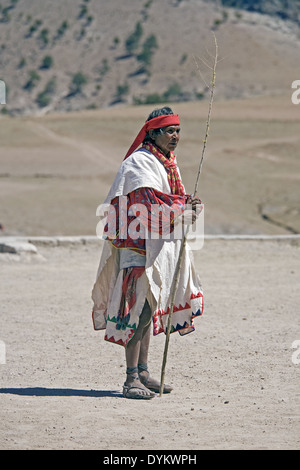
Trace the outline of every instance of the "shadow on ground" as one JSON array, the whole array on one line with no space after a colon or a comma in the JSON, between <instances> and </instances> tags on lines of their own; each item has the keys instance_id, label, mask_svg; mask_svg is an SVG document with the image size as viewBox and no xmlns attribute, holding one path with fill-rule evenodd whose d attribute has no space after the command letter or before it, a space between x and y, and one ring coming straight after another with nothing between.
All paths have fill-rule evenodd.
<instances>
[{"instance_id":1,"label":"shadow on ground","mask_svg":"<svg viewBox=\"0 0 300 470\"><path fill-rule=\"evenodd\" d=\"M60 388L53 388L35 387L30 388L0 388L0 394L10 394L24 396L63 396L67 397L71 396L92 397L122 397L121 393L117 391L109 390L86 390L82 389Z\"/></svg>"}]
</instances>

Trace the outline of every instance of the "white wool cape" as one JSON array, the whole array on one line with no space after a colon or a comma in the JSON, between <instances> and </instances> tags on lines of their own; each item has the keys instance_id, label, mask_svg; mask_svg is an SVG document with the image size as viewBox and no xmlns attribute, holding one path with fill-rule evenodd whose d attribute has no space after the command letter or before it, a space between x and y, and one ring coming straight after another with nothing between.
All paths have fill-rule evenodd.
<instances>
[{"instance_id":1,"label":"white wool cape","mask_svg":"<svg viewBox=\"0 0 300 470\"><path fill-rule=\"evenodd\" d=\"M104 240L102 253L94 287L92 292L93 308L93 321L95 330L105 330L105 339L125 346L134 334L139 322L139 318L147 297L153 313L153 333L166 332L170 305L171 287L181 244L181 240L165 240L148 237L146 241L146 262L144 274L137 280L136 293L136 301L130 313L130 323L126 329L118 329L116 320L120 306L122 293L123 271L119 266L119 249L115 248L109 241ZM166 194L171 194L167 173L164 167L152 153L143 148L136 151L123 161L104 203L109 204L111 200L117 196L125 196L133 191L143 187L152 188ZM203 310L203 297L201 284L193 263L192 252L188 244L186 244L186 249L183 256L172 316L172 331L178 331L182 335L194 330L193 321L194 317L201 315Z\"/></svg>"}]
</instances>

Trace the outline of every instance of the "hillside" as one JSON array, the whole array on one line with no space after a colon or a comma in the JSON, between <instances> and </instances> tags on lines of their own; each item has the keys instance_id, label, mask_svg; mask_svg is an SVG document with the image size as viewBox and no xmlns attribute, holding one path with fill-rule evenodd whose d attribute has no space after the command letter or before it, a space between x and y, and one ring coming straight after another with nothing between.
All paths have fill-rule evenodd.
<instances>
[{"instance_id":1,"label":"hillside","mask_svg":"<svg viewBox=\"0 0 300 470\"><path fill-rule=\"evenodd\" d=\"M228 6L266 14L275 15L284 19L288 19L300 23L300 0L221 0L222 6Z\"/></svg>"},{"instance_id":2,"label":"hillside","mask_svg":"<svg viewBox=\"0 0 300 470\"><path fill-rule=\"evenodd\" d=\"M64 0L55 2L47 0L1 0L0 11L0 77L6 84L6 106L2 106L2 112L13 114L42 114L55 111L61 112L108 107L116 105L195 100L205 98L207 90L195 64L194 56L209 60L209 54L213 49L212 29L217 37L222 60L218 67L217 98L236 98L287 93L293 80L300 78L299 23L289 20L290 15L272 16L225 6L219 1L189 0L109 0ZM242 2L226 2L234 7ZM207 71L202 63L202 71L205 75Z\"/></svg>"},{"instance_id":3,"label":"hillside","mask_svg":"<svg viewBox=\"0 0 300 470\"><path fill-rule=\"evenodd\" d=\"M2 117L0 128L0 222L5 228L1 235L95 235L97 222L96 208L105 198L121 162L140 126L154 106L127 106L68 113L53 113L40 117ZM210 137L199 187L199 195L205 204L205 234L266 234L275 235L300 233L300 212L299 208L300 192L299 180L300 170L299 148L300 142L299 129L300 119L299 106L293 105L289 95L281 97L260 97L238 100L219 100L214 103L213 116L210 129ZM193 192L207 114L207 100L198 102L174 104L173 109L179 114L182 127L181 141L176 152L183 180L188 193Z\"/></svg>"}]
</instances>

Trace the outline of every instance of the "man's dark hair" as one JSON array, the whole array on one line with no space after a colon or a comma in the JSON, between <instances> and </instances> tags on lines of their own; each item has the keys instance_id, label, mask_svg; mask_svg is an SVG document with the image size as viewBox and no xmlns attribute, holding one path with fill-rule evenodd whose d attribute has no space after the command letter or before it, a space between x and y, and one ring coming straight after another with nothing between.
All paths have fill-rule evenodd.
<instances>
[{"instance_id":1,"label":"man's dark hair","mask_svg":"<svg viewBox=\"0 0 300 470\"><path fill-rule=\"evenodd\" d=\"M171 108L167 106L164 107L156 109L153 110L148 117L147 120L148 121L156 117L163 115L170 115L174 114Z\"/></svg>"},{"instance_id":2,"label":"man's dark hair","mask_svg":"<svg viewBox=\"0 0 300 470\"><path fill-rule=\"evenodd\" d=\"M172 115L174 114L171 108L167 106L161 108L155 109L150 113L147 119L147 121L148 121L156 117L164 115ZM153 141L148 132L147 133L143 142L143 144L146 143L152 143ZM163 128L158 128L160 129L153 129L153 132L156 134L160 134Z\"/></svg>"}]
</instances>

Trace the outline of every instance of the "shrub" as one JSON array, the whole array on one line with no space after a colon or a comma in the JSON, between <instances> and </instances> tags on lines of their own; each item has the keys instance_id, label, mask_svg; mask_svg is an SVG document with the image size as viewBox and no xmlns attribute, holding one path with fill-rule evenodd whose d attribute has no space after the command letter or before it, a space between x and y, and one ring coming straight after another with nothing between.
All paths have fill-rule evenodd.
<instances>
[{"instance_id":1,"label":"shrub","mask_svg":"<svg viewBox=\"0 0 300 470\"><path fill-rule=\"evenodd\" d=\"M128 83L124 83L123 85L118 85L117 88L116 92L116 96L118 100L122 100L129 92L129 87Z\"/></svg>"},{"instance_id":2,"label":"shrub","mask_svg":"<svg viewBox=\"0 0 300 470\"><path fill-rule=\"evenodd\" d=\"M45 28L40 32L39 39L41 40L42 44L46 46L49 42L49 36L48 38L49 32L50 31L46 28Z\"/></svg>"},{"instance_id":3,"label":"shrub","mask_svg":"<svg viewBox=\"0 0 300 470\"><path fill-rule=\"evenodd\" d=\"M49 105L49 104L51 100L51 94L52 96L55 91L56 87L56 80L54 77L48 81L43 91L37 95L36 102L41 108Z\"/></svg>"},{"instance_id":4,"label":"shrub","mask_svg":"<svg viewBox=\"0 0 300 470\"><path fill-rule=\"evenodd\" d=\"M152 62L152 56L153 54L151 50L149 49L143 49L140 54L137 55L137 60L146 68L150 66Z\"/></svg>"},{"instance_id":5,"label":"shrub","mask_svg":"<svg viewBox=\"0 0 300 470\"><path fill-rule=\"evenodd\" d=\"M188 99L188 96L182 92L181 86L175 82L170 85L166 91L161 94L157 93L153 93L149 94L144 97L133 97L134 104L139 105L156 104L160 104L172 101L175 102L184 101ZM201 100L200 96L196 98Z\"/></svg>"},{"instance_id":6,"label":"shrub","mask_svg":"<svg viewBox=\"0 0 300 470\"><path fill-rule=\"evenodd\" d=\"M23 57L22 57L19 62L18 67L19 68L23 68L26 64L26 59Z\"/></svg>"},{"instance_id":7,"label":"shrub","mask_svg":"<svg viewBox=\"0 0 300 470\"><path fill-rule=\"evenodd\" d=\"M9 12L9 7L5 7L7 8L3 8L1 14L2 12L2 17L0 18L0 22L7 23L9 22L11 18Z\"/></svg>"},{"instance_id":8,"label":"shrub","mask_svg":"<svg viewBox=\"0 0 300 470\"><path fill-rule=\"evenodd\" d=\"M42 108L48 106L51 100L51 97L47 94L44 92L42 92L37 95L36 102L38 105L38 106Z\"/></svg>"},{"instance_id":9,"label":"shrub","mask_svg":"<svg viewBox=\"0 0 300 470\"><path fill-rule=\"evenodd\" d=\"M143 98L134 97L133 102L134 100L134 104L139 105L156 104L160 104L164 102L164 97L158 93L152 93L147 95Z\"/></svg>"},{"instance_id":10,"label":"shrub","mask_svg":"<svg viewBox=\"0 0 300 470\"><path fill-rule=\"evenodd\" d=\"M38 73L35 71L33 70L29 72L29 76L27 81L25 85L24 84L24 89L28 91L30 91L35 87L37 83L40 79L40 77Z\"/></svg>"},{"instance_id":11,"label":"shrub","mask_svg":"<svg viewBox=\"0 0 300 470\"><path fill-rule=\"evenodd\" d=\"M119 45L120 41L119 37L117 36L115 37L114 37L113 41L114 47L117 47Z\"/></svg>"},{"instance_id":12,"label":"shrub","mask_svg":"<svg viewBox=\"0 0 300 470\"><path fill-rule=\"evenodd\" d=\"M87 15L88 11L88 10L87 6L83 5L81 5L81 7L78 17L78 19L80 19Z\"/></svg>"},{"instance_id":13,"label":"shrub","mask_svg":"<svg viewBox=\"0 0 300 470\"><path fill-rule=\"evenodd\" d=\"M142 36L143 32L143 30L142 26L140 22L136 23L136 24L134 32L130 34L127 38L125 42L125 46L127 53L131 55L132 54L138 49L140 40Z\"/></svg>"},{"instance_id":14,"label":"shrub","mask_svg":"<svg viewBox=\"0 0 300 470\"><path fill-rule=\"evenodd\" d=\"M152 34L145 40L143 45L142 50L137 56L137 60L142 63L146 70L148 69L152 62L152 58L154 53L154 50L158 48L158 44L156 38L156 36Z\"/></svg>"},{"instance_id":15,"label":"shrub","mask_svg":"<svg viewBox=\"0 0 300 470\"><path fill-rule=\"evenodd\" d=\"M167 100L171 100L180 96L182 92L180 85L178 83L174 82L175 83L171 84L164 94L164 98Z\"/></svg>"},{"instance_id":16,"label":"shrub","mask_svg":"<svg viewBox=\"0 0 300 470\"><path fill-rule=\"evenodd\" d=\"M103 58L100 66L99 69L100 78L102 79L108 72L110 68L109 65L108 61L105 57L104 60Z\"/></svg>"},{"instance_id":17,"label":"shrub","mask_svg":"<svg viewBox=\"0 0 300 470\"><path fill-rule=\"evenodd\" d=\"M152 50L158 48L158 45L156 37L154 34L151 34L151 35L147 37L145 41L143 46L144 48L148 48Z\"/></svg>"},{"instance_id":18,"label":"shrub","mask_svg":"<svg viewBox=\"0 0 300 470\"><path fill-rule=\"evenodd\" d=\"M41 26L42 22L42 21L38 19L29 27L26 37L31 37L36 30L37 32L37 29Z\"/></svg>"},{"instance_id":19,"label":"shrub","mask_svg":"<svg viewBox=\"0 0 300 470\"><path fill-rule=\"evenodd\" d=\"M91 103L87 105L86 108L88 110L94 110L98 108L96 107L98 107L96 103Z\"/></svg>"},{"instance_id":20,"label":"shrub","mask_svg":"<svg viewBox=\"0 0 300 470\"><path fill-rule=\"evenodd\" d=\"M188 57L187 53L186 53L182 54L179 64L180 63L181 65L185 63Z\"/></svg>"},{"instance_id":21,"label":"shrub","mask_svg":"<svg viewBox=\"0 0 300 470\"><path fill-rule=\"evenodd\" d=\"M42 63L40 67L42 69L50 69L53 65L53 60L52 56L48 55L44 57Z\"/></svg>"},{"instance_id":22,"label":"shrub","mask_svg":"<svg viewBox=\"0 0 300 470\"><path fill-rule=\"evenodd\" d=\"M68 23L65 19L65 21L63 21L59 28L57 30L57 34L56 38L58 39L62 37L65 33L68 27Z\"/></svg>"},{"instance_id":23,"label":"shrub","mask_svg":"<svg viewBox=\"0 0 300 470\"><path fill-rule=\"evenodd\" d=\"M80 93L82 90L83 84L84 86L87 82L87 78L86 77L83 73L79 72L78 72L74 74L71 82L70 89L71 93L74 94Z\"/></svg>"},{"instance_id":24,"label":"shrub","mask_svg":"<svg viewBox=\"0 0 300 470\"><path fill-rule=\"evenodd\" d=\"M198 100L200 100L204 99L205 94L202 92L196 92L195 94L195 98Z\"/></svg>"},{"instance_id":25,"label":"shrub","mask_svg":"<svg viewBox=\"0 0 300 470\"><path fill-rule=\"evenodd\" d=\"M56 88L56 79L57 78L53 77L47 83L45 87L44 92L48 94L53 94L55 92Z\"/></svg>"}]
</instances>

